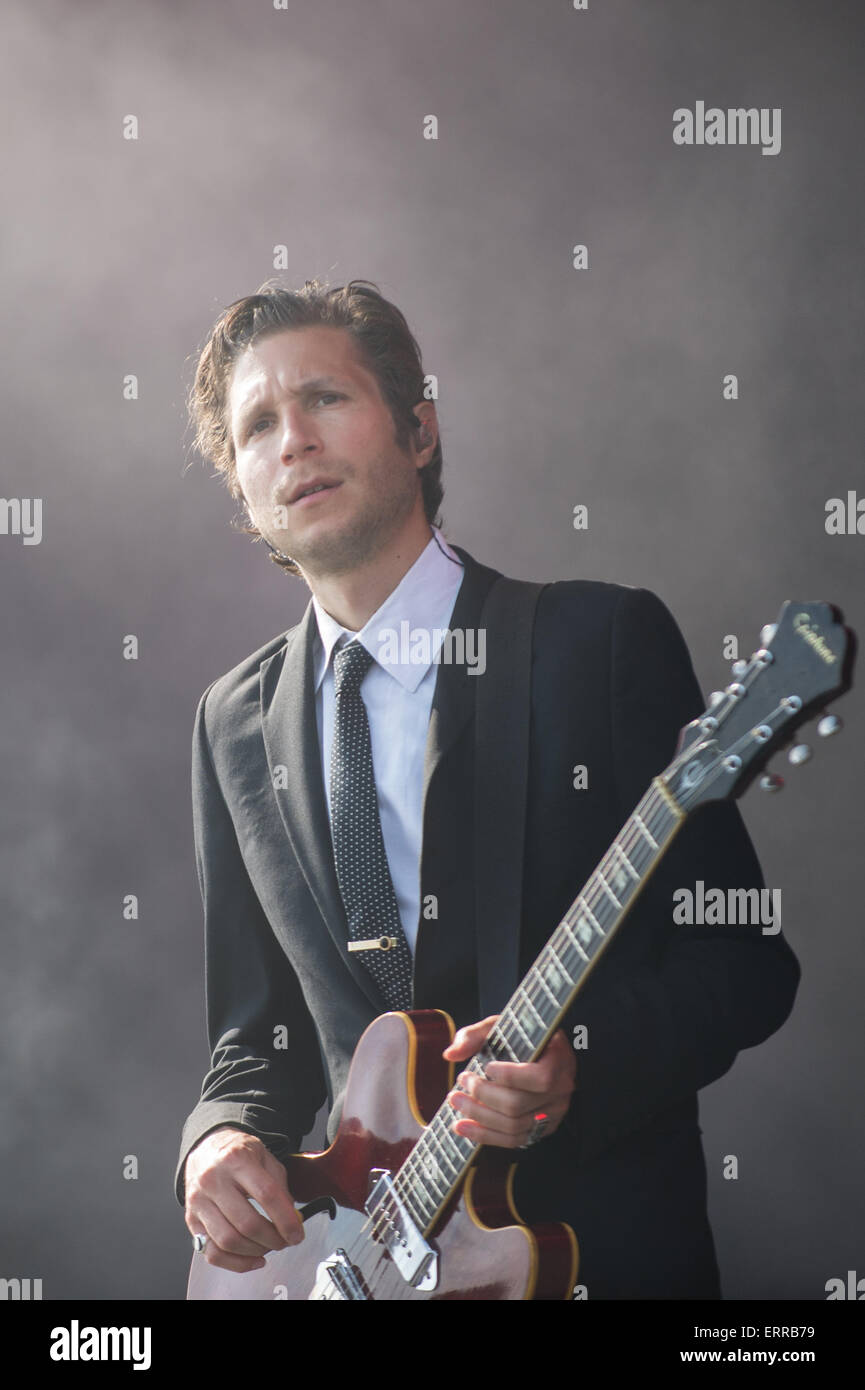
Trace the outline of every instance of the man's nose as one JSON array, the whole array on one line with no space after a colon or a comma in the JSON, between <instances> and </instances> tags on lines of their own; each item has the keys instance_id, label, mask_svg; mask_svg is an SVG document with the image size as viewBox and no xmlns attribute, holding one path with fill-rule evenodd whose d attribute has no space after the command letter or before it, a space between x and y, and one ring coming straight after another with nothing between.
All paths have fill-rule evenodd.
<instances>
[{"instance_id":1,"label":"man's nose","mask_svg":"<svg viewBox=\"0 0 865 1390\"><path fill-rule=\"evenodd\" d=\"M286 413L282 427L281 450L282 462L289 463L300 457L319 450L321 446L320 436L314 422L305 411L289 409Z\"/></svg>"}]
</instances>

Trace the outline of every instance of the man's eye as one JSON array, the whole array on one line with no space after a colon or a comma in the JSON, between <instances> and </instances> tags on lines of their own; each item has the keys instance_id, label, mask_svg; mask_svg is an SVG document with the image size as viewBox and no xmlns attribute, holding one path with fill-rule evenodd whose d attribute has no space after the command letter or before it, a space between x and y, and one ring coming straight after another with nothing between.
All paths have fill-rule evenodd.
<instances>
[{"instance_id":1,"label":"man's eye","mask_svg":"<svg viewBox=\"0 0 865 1390\"><path fill-rule=\"evenodd\" d=\"M314 402L330 400L337 401L344 398L343 394L335 391L320 392L316 397L311 398ZM249 436L262 432L259 428L260 424L266 426L270 423L269 417L262 417L250 424L249 431Z\"/></svg>"}]
</instances>

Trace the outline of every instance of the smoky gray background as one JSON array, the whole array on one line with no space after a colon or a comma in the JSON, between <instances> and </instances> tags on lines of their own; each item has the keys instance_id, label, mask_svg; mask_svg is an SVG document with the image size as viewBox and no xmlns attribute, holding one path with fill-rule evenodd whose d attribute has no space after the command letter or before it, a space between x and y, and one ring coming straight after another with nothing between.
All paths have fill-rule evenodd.
<instances>
[{"instance_id":1,"label":"smoky gray background","mask_svg":"<svg viewBox=\"0 0 865 1390\"><path fill-rule=\"evenodd\" d=\"M221 309L274 274L273 246L289 247L284 280L370 278L404 310L438 384L445 467L444 533L484 562L519 578L599 578L654 589L678 618L706 693L729 679L721 643L735 633L746 656L787 597L831 600L862 630L864 536L826 536L825 500L865 486L863 474L862 17L857 4L594 0L580 13L566 0L317 0L316 4L145 1L7 6L0 100L5 133L3 496L43 498L42 544L0 535L2 689L2 1277L42 1278L44 1299L183 1298L191 1245L172 1186L181 1128L206 1072L202 919L190 825L190 741L196 702L210 682L302 616L309 592L230 525L237 505L191 450L184 403L198 348ZM804 973L792 1019L700 1096L713 1223L726 1298L824 1299L826 1279L864 1268L861 843L862 697L856 690L837 706L847 729L789 778L781 797L753 791L740 804ZM674 146L672 111L696 104L782 109L782 148ZM740 400L722 400L724 374L739 375ZM574 244L588 245L589 269L571 269ZM140 660L122 659L125 635L138 635ZM122 899L138 894L139 920L123 920ZM721 1178L727 1154L739 1156L739 1180ZM139 377L139 400L122 399L127 373ZM121 138L128 113L141 122L138 141ZM576 504L589 507L588 531L571 525ZM138 1156L138 1180L123 1179L124 1156ZM439 118L438 141L422 138L427 114Z\"/></svg>"}]
</instances>

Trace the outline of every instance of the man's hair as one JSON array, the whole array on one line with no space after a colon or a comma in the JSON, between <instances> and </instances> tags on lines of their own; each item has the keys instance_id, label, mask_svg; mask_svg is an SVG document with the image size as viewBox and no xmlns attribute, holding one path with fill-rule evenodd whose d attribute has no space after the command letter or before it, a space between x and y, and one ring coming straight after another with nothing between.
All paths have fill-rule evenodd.
<instances>
[{"instance_id":1,"label":"man's hair","mask_svg":"<svg viewBox=\"0 0 865 1390\"><path fill-rule=\"evenodd\" d=\"M425 380L420 349L400 309L383 297L373 282L357 280L332 288L313 278L295 292L272 281L266 281L255 294L237 300L222 312L201 352L187 403L195 435L193 445L223 476L232 498L242 499L229 416L229 391L235 363L248 346L284 330L320 325L342 328L350 334L360 361L374 376L393 419L396 445L405 451L421 426L412 408L424 398ZM441 442L439 438L429 463L419 472L426 518L431 525L439 524L438 512L443 495ZM289 558L272 552L270 558L289 573L299 574L298 566ZM254 524L238 529L265 540Z\"/></svg>"}]
</instances>

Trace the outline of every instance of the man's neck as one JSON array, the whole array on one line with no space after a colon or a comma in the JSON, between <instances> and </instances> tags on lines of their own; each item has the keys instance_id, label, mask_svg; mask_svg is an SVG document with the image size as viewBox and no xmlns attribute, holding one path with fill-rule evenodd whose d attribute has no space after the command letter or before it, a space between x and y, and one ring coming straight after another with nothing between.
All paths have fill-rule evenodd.
<instances>
[{"instance_id":1,"label":"man's neck","mask_svg":"<svg viewBox=\"0 0 865 1390\"><path fill-rule=\"evenodd\" d=\"M395 589L429 543L433 533L428 523L424 520L423 525L401 535L393 545L350 573L333 576L304 575L312 592L328 614L343 627L352 632L359 631Z\"/></svg>"}]
</instances>

